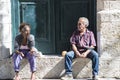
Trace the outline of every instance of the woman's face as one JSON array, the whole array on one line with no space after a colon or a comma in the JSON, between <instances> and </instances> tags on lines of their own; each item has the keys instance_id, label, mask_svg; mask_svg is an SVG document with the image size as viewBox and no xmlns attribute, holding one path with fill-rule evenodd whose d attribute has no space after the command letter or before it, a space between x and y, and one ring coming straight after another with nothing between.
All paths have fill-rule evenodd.
<instances>
[{"instance_id":1,"label":"woman's face","mask_svg":"<svg viewBox=\"0 0 120 80\"><path fill-rule=\"evenodd\" d=\"M27 25L23 27L21 31L21 34L24 36L28 36L30 33L30 29L28 25Z\"/></svg>"},{"instance_id":2,"label":"woman's face","mask_svg":"<svg viewBox=\"0 0 120 80\"><path fill-rule=\"evenodd\" d=\"M86 26L83 19L79 19L77 26L78 30L81 32L83 32L86 28Z\"/></svg>"}]
</instances>

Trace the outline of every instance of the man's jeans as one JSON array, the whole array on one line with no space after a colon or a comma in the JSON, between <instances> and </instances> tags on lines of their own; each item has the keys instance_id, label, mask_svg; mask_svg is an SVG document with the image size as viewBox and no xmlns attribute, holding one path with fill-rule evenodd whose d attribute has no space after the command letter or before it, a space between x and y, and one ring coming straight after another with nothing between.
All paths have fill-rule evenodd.
<instances>
[{"instance_id":1,"label":"man's jeans","mask_svg":"<svg viewBox=\"0 0 120 80\"><path fill-rule=\"evenodd\" d=\"M92 61L92 70L93 68L92 72L93 76L96 75L98 75L99 65L99 60L98 53L96 51L92 50L91 51L87 56L88 59L89 57ZM72 74L72 61L75 57L76 58L74 51L69 51L65 56L65 64L66 74Z\"/></svg>"},{"instance_id":2,"label":"man's jeans","mask_svg":"<svg viewBox=\"0 0 120 80\"><path fill-rule=\"evenodd\" d=\"M24 58L27 58L30 64L31 73L32 72L36 71L36 56L33 54L35 53L31 54L28 52L31 50L27 50L23 49L24 50L19 50L22 52L24 52L22 53L26 56ZM12 58L13 58L14 65L14 69L15 71L19 71L20 65L20 63L23 58L21 55L16 53L14 53Z\"/></svg>"}]
</instances>

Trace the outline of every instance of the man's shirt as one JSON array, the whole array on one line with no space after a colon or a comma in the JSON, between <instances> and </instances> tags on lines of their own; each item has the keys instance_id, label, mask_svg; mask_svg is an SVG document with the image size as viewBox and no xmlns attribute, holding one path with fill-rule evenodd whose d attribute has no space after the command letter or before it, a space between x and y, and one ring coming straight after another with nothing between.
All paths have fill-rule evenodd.
<instances>
[{"instance_id":1,"label":"man's shirt","mask_svg":"<svg viewBox=\"0 0 120 80\"><path fill-rule=\"evenodd\" d=\"M93 32L88 30L88 28L85 33L81 36L79 31L77 30L74 32L73 33L70 39L70 43L73 44L75 44L79 52L83 52L87 50L90 46L96 46L96 44Z\"/></svg>"}]
</instances>

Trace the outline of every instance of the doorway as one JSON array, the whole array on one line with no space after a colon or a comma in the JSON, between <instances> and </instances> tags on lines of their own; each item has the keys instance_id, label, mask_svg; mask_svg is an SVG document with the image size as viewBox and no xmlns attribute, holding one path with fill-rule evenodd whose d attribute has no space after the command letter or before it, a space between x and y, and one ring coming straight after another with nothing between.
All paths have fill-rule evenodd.
<instances>
[{"instance_id":1,"label":"doorway","mask_svg":"<svg viewBox=\"0 0 120 80\"><path fill-rule=\"evenodd\" d=\"M44 54L50 55L53 54L62 54L60 53L64 50L70 50L70 43L69 41L71 34L72 36L72 32L76 29L77 21L79 18L84 16L88 18L90 20L90 24L89 29L93 31L96 35L96 0L11 0L12 4L12 15L13 33L13 39L14 41L14 37L18 34L18 27L21 22L26 22L30 24L31 26L31 32L34 36L35 35L36 46L38 50L39 50Z\"/></svg>"}]
</instances>

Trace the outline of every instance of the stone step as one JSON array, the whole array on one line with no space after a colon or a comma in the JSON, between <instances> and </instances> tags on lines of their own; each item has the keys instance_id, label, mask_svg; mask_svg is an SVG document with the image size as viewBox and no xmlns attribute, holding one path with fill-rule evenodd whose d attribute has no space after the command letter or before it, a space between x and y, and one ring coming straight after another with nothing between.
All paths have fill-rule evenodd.
<instances>
[{"instance_id":1,"label":"stone step","mask_svg":"<svg viewBox=\"0 0 120 80\"><path fill-rule=\"evenodd\" d=\"M45 56L41 58L39 56L37 59L37 70L36 74L39 80L39 78L49 79L52 78L54 79L55 78L60 78L64 73L65 72L64 67L64 57L58 56ZM120 77L120 58L115 59L109 58L108 59L104 58L100 58L100 73L99 71L100 77ZM91 72L92 74L91 64L91 60L86 58L82 59L84 58L78 58L74 60L72 66L73 64L73 74L74 78L89 78L92 76ZM27 64L26 62L22 64L24 65L20 67L22 67L20 74L21 76L25 78L25 77L28 78L28 76L30 76L29 74L27 77L26 74L27 73L31 74L30 73L28 62Z\"/></svg>"},{"instance_id":2,"label":"stone step","mask_svg":"<svg viewBox=\"0 0 120 80\"><path fill-rule=\"evenodd\" d=\"M98 80L120 80L120 79L110 78L101 78ZM35 79L38 80L62 80L60 79ZM87 78L85 79L72 79L75 80L93 80L88 78ZM24 80L30 80L28 79L21 79Z\"/></svg>"},{"instance_id":3,"label":"stone step","mask_svg":"<svg viewBox=\"0 0 120 80\"><path fill-rule=\"evenodd\" d=\"M58 79L63 75L65 71L64 66L64 57L53 55L47 56L47 55L43 57L37 57L37 67L36 78L39 79ZM100 64L99 62L100 67L99 76L102 78L120 78L120 57L115 57L117 58L100 58ZM74 60L73 61L73 75L75 79L90 78L92 76L91 72L92 74L91 64L91 60L86 58L82 59L84 58L78 58ZM13 69L13 66L12 59L7 59L0 61L0 66L1 64L0 69L0 79L12 79L14 77L15 73ZM20 71L19 75L20 73L21 78L30 78L31 72L30 74L29 64L27 60L25 59L23 59L21 63L21 67ZM3 64L5 65L2 65Z\"/></svg>"}]
</instances>

